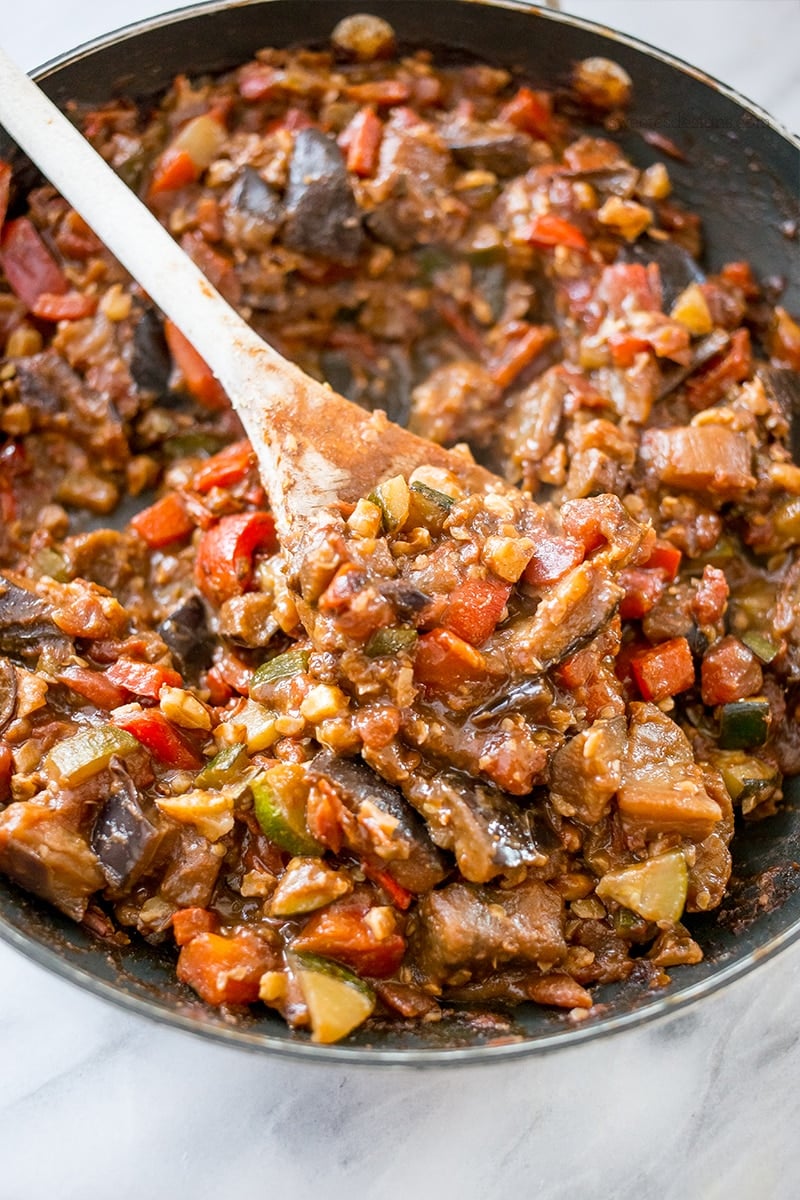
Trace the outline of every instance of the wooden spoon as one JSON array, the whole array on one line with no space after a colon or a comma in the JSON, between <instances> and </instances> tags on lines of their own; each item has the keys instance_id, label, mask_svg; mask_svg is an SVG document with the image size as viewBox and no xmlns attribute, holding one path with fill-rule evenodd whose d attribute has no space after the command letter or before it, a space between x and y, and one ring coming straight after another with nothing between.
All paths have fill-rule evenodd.
<instances>
[{"instance_id":1,"label":"wooden spoon","mask_svg":"<svg viewBox=\"0 0 800 1200\"><path fill-rule=\"evenodd\" d=\"M268 492L281 543L297 577L307 556L317 553L329 531L342 523L342 509L366 495L382 480L426 464L451 470L470 490L508 489L507 485L462 455L421 439L389 421L381 410L370 414L303 373L262 340L221 296L151 213L29 77L0 48L0 122L159 307L174 322L208 364L231 400L257 455L262 480Z\"/></svg>"}]
</instances>

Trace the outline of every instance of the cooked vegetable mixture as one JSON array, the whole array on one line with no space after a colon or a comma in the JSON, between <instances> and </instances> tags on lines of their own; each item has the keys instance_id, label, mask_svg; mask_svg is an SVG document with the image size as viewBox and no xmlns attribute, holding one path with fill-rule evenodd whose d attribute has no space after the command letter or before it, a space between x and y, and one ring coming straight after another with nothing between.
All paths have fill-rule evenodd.
<instances>
[{"instance_id":1,"label":"cooked vegetable mixture","mask_svg":"<svg viewBox=\"0 0 800 1200\"><path fill-rule=\"evenodd\" d=\"M800 402L800 326L780 305L778 281L759 282L744 261L703 273L699 220L673 196L666 162L638 169L612 140L632 91L624 70L601 58L575 65L571 90L549 92L486 64L438 67L427 52L401 58L386 23L363 15L340 23L326 52L268 50L220 79L178 80L156 108L124 100L73 114L97 149L144 199L214 284L269 342L345 395L487 465L510 485L472 494L440 467L387 479L356 503L298 576L284 560L252 451L209 368L49 186L23 194L8 164L0 166L0 871L116 947L136 938L176 943L177 976L211 1006L269 1005L318 1042L335 1042L374 1018L435 1022L450 1005L493 1011L530 1000L581 1017L593 1009L593 986L637 976L645 987L666 983L665 969L701 959L688 914L714 910L726 893L734 818L769 817L781 802L783 776L800 773L800 472L789 451Z\"/></svg>"}]
</instances>

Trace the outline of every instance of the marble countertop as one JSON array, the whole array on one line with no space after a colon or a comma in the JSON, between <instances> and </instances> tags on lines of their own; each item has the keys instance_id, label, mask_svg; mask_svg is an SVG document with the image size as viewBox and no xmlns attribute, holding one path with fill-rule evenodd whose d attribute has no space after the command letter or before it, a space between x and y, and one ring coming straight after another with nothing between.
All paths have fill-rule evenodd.
<instances>
[{"instance_id":1,"label":"marble countertop","mask_svg":"<svg viewBox=\"0 0 800 1200\"><path fill-rule=\"evenodd\" d=\"M248 1054L154 1025L61 982L0 943L0 1200L139 1200L143 1197L202 1200L268 1194L294 1198L360 1195L375 1200L437 1195L473 1200L510 1195L596 1200L795 1200L800 1170L800 944L737 983L668 1020L552 1055L492 1066L416 1071L320 1066ZM800 0L565 0L561 8L636 35L708 70L760 104L790 128L800 131ZM82 41L168 6L155 0L26 0L4 24L4 44L28 68Z\"/></svg>"}]
</instances>

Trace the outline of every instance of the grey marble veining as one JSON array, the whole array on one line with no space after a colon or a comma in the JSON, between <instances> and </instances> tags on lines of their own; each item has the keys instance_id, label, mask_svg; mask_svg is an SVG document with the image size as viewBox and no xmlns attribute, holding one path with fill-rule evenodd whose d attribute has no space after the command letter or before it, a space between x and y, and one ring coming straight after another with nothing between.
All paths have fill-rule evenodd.
<instances>
[{"instance_id":1,"label":"grey marble veining","mask_svg":"<svg viewBox=\"0 0 800 1200\"><path fill-rule=\"evenodd\" d=\"M0 944L0 1200L211 1200L279 1196L285 1200L340 1197L488 1200L503 1196L563 1200L797 1200L800 1186L800 946L793 947L746 978L671 1019L560 1053L496 1066L425 1070L323 1067L244 1053L156 1026L67 985ZM800 131L800 0L568 0L561 7L644 38L712 72ZM4 24L3 41L30 67L77 43L166 7L155 0L29 0Z\"/></svg>"}]
</instances>

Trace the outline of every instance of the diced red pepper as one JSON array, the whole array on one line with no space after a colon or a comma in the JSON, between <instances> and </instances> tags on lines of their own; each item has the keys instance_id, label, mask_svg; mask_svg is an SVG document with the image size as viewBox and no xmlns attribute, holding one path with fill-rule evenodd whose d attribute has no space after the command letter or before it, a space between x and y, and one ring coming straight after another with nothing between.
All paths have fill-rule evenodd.
<instances>
[{"instance_id":1,"label":"diced red pepper","mask_svg":"<svg viewBox=\"0 0 800 1200\"><path fill-rule=\"evenodd\" d=\"M700 626L715 625L721 621L726 609L730 590L725 573L720 569L709 564L704 567L702 578L696 583L696 592L692 602L692 613Z\"/></svg>"},{"instance_id":2,"label":"diced red pepper","mask_svg":"<svg viewBox=\"0 0 800 1200\"><path fill-rule=\"evenodd\" d=\"M166 319L164 323L164 329L167 342L172 357L182 374L186 388L192 396L208 409L219 410L228 407L228 401L223 388L206 363L180 331L170 320Z\"/></svg>"},{"instance_id":3,"label":"diced red pepper","mask_svg":"<svg viewBox=\"0 0 800 1200\"><path fill-rule=\"evenodd\" d=\"M374 175L378 164L379 154L383 133L383 125L372 107L366 107L355 115L338 139L339 146L346 152L346 164L349 171L363 178L368 178Z\"/></svg>"},{"instance_id":4,"label":"diced red pepper","mask_svg":"<svg viewBox=\"0 0 800 1200\"><path fill-rule=\"evenodd\" d=\"M390 79L374 80L352 85L346 88L346 94L348 98L361 104L375 104L379 106L391 106L407 104L411 96L410 86L402 80Z\"/></svg>"},{"instance_id":5,"label":"diced red pepper","mask_svg":"<svg viewBox=\"0 0 800 1200\"><path fill-rule=\"evenodd\" d=\"M549 587L556 583L570 570L581 562L584 556L584 546L573 537L546 536L536 540L536 545L532 556L523 574L523 580L531 586L539 589Z\"/></svg>"},{"instance_id":6,"label":"diced red pepper","mask_svg":"<svg viewBox=\"0 0 800 1200\"><path fill-rule=\"evenodd\" d=\"M98 707L106 711L110 711L124 704L128 697L114 682L109 680L105 672L94 671L76 664L64 666L57 676L57 680Z\"/></svg>"},{"instance_id":7,"label":"diced red pepper","mask_svg":"<svg viewBox=\"0 0 800 1200\"><path fill-rule=\"evenodd\" d=\"M756 655L736 637L726 636L706 650L701 667L701 692L704 705L713 706L733 703L760 692L763 684L763 673Z\"/></svg>"},{"instance_id":8,"label":"diced red pepper","mask_svg":"<svg viewBox=\"0 0 800 1200\"><path fill-rule=\"evenodd\" d=\"M155 167L149 193L154 196L186 186L196 181L200 175L200 170L188 151L175 147L168 147L161 155Z\"/></svg>"},{"instance_id":9,"label":"diced red pepper","mask_svg":"<svg viewBox=\"0 0 800 1200\"><path fill-rule=\"evenodd\" d=\"M554 129L552 107L552 98L549 92L534 91L528 87L521 87L515 95L504 105L499 114L500 118L520 130L540 139L547 139L553 135Z\"/></svg>"},{"instance_id":10,"label":"diced red pepper","mask_svg":"<svg viewBox=\"0 0 800 1200\"><path fill-rule=\"evenodd\" d=\"M134 695L154 700L158 699L160 691L163 686L181 687L182 679L178 672L171 669L148 663L126 658L120 658L106 670L106 677L113 683Z\"/></svg>"},{"instance_id":11,"label":"diced red pepper","mask_svg":"<svg viewBox=\"0 0 800 1200\"><path fill-rule=\"evenodd\" d=\"M730 384L742 382L749 378L752 372L752 356L750 334L747 329L740 328L732 336L729 350L722 359L688 381L686 388L689 401L694 409L704 409L716 404L724 395Z\"/></svg>"},{"instance_id":12,"label":"diced red pepper","mask_svg":"<svg viewBox=\"0 0 800 1200\"><path fill-rule=\"evenodd\" d=\"M388 871L375 869L362 862L362 869L365 876L377 884L386 892L394 906L404 911L409 908L413 899L413 893L398 883Z\"/></svg>"},{"instance_id":13,"label":"diced red pepper","mask_svg":"<svg viewBox=\"0 0 800 1200\"><path fill-rule=\"evenodd\" d=\"M280 78L277 69L267 64L259 62L253 62L245 65L239 72L238 80L239 92L243 99L250 102L256 102L270 98L275 94L276 84Z\"/></svg>"},{"instance_id":14,"label":"diced red pepper","mask_svg":"<svg viewBox=\"0 0 800 1200\"><path fill-rule=\"evenodd\" d=\"M503 348L487 365L490 374L499 387L504 389L511 385L525 367L545 349L556 337L556 330L551 325L530 325L524 322L519 322L520 328L515 330Z\"/></svg>"},{"instance_id":15,"label":"diced red pepper","mask_svg":"<svg viewBox=\"0 0 800 1200\"><path fill-rule=\"evenodd\" d=\"M747 262L737 261L723 265L719 275L725 282L740 288L746 299L755 299L759 294L759 288L753 276L751 267Z\"/></svg>"},{"instance_id":16,"label":"diced red pepper","mask_svg":"<svg viewBox=\"0 0 800 1200\"><path fill-rule=\"evenodd\" d=\"M653 608L665 590L666 585L664 577L659 571L633 567L621 570L619 581L621 586L625 588L625 594L621 601L619 611L621 618L627 620L640 619Z\"/></svg>"},{"instance_id":17,"label":"diced red pepper","mask_svg":"<svg viewBox=\"0 0 800 1200\"><path fill-rule=\"evenodd\" d=\"M263 974L277 965L275 953L265 941L252 934L242 931L234 937L225 937L212 932L200 933L182 947L177 964L177 977L196 991L205 1002L213 1005L254 1003L258 998L260 978Z\"/></svg>"},{"instance_id":18,"label":"diced red pepper","mask_svg":"<svg viewBox=\"0 0 800 1200\"><path fill-rule=\"evenodd\" d=\"M181 497L176 493L172 492L167 494L152 505L136 514L131 520L130 525L151 549L158 549L188 537L194 529L194 524Z\"/></svg>"},{"instance_id":19,"label":"diced red pepper","mask_svg":"<svg viewBox=\"0 0 800 1200\"><path fill-rule=\"evenodd\" d=\"M63 320L78 320L93 315L97 307L97 297L72 291L61 294L56 294L45 292L40 294L31 310L33 315L40 319L55 322Z\"/></svg>"},{"instance_id":20,"label":"diced red pepper","mask_svg":"<svg viewBox=\"0 0 800 1200\"><path fill-rule=\"evenodd\" d=\"M227 488L241 481L255 463L255 455L249 440L243 440L232 444L210 458L195 471L191 480L191 486L194 491L205 493L216 487Z\"/></svg>"},{"instance_id":21,"label":"diced red pepper","mask_svg":"<svg viewBox=\"0 0 800 1200\"><path fill-rule=\"evenodd\" d=\"M198 587L209 600L216 604L247 590L252 579L254 555L260 550L274 551L277 547L274 521L270 513L261 511L225 516L214 526L202 535L197 550L195 576Z\"/></svg>"},{"instance_id":22,"label":"diced red pepper","mask_svg":"<svg viewBox=\"0 0 800 1200\"><path fill-rule=\"evenodd\" d=\"M638 354L650 349L650 342L637 336L621 333L616 333L609 336L608 343L612 361L615 365L624 368L632 366Z\"/></svg>"},{"instance_id":23,"label":"diced red pepper","mask_svg":"<svg viewBox=\"0 0 800 1200\"><path fill-rule=\"evenodd\" d=\"M68 281L29 218L21 217L5 223L0 238L0 261L9 284L16 295L29 309L33 309L41 294L61 295L68 291Z\"/></svg>"},{"instance_id":24,"label":"diced red pepper","mask_svg":"<svg viewBox=\"0 0 800 1200\"><path fill-rule=\"evenodd\" d=\"M688 641L685 637L678 637L655 646L636 655L631 661L631 671L643 700L658 702L684 691L693 686L695 679L694 663Z\"/></svg>"},{"instance_id":25,"label":"diced red pepper","mask_svg":"<svg viewBox=\"0 0 800 1200\"><path fill-rule=\"evenodd\" d=\"M209 702L214 706L221 706L231 699L234 690L225 679L217 665L210 667L206 676L206 685L209 696Z\"/></svg>"},{"instance_id":26,"label":"diced red pepper","mask_svg":"<svg viewBox=\"0 0 800 1200\"><path fill-rule=\"evenodd\" d=\"M387 938L379 939L365 919L368 908L358 902L345 900L331 905L326 909L312 916L301 933L292 944L293 950L315 953L341 962L360 974L376 977L388 977L396 971L404 956L406 944L403 936L398 932L390 933Z\"/></svg>"},{"instance_id":27,"label":"diced red pepper","mask_svg":"<svg viewBox=\"0 0 800 1200\"><path fill-rule=\"evenodd\" d=\"M446 628L438 628L420 637L416 648L414 666L414 679L420 684L433 691L444 693L450 692L465 684L479 682L485 679L487 674L486 660L471 644Z\"/></svg>"},{"instance_id":28,"label":"diced red pepper","mask_svg":"<svg viewBox=\"0 0 800 1200\"><path fill-rule=\"evenodd\" d=\"M10 746L4 743L0 743L0 803L5 804L10 799L11 793L11 780L14 770L13 754Z\"/></svg>"},{"instance_id":29,"label":"diced red pepper","mask_svg":"<svg viewBox=\"0 0 800 1200\"><path fill-rule=\"evenodd\" d=\"M178 910L173 916L172 921L173 934L176 942L179 946L184 946L200 934L216 932L217 920L215 914L206 909L196 906Z\"/></svg>"},{"instance_id":30,"label":"diced red pepper","mask_svg":"<svg viewBox=\"0 0 800 1200\"><path fill-rule=\"evenodd\" d=\"M561 245L578 250L584 251L588 249L588 243L586 238L576 226L564 218L552 213L545 213L534 218L527 232L527 240L536 246L548 248Z\"/></svg>"},{"instance_id":31,"label":"diced red pepper","mask_svg":"<svg viewBox=\"0 0 800 1200\"><path fill-rule=\"evenodd\" d=\"M184 770L197 770L205 761L183 735L174 728L159 709L148 709L143 711L122 714L115 720L115 724L131 733L142 745L164 763L172 767Z\"/></svg>"},{"instance_id":32,"label":"diced red pepper","mask_svg":"<svg viewBox=\"0 0 800 1200\"><path fill-rule=\"evenodd\" d=\"M511 584L493 578L481 579L467 579L451 593L444 619L446 627L474 646L480 646L494 630L511 593Z\"/></svg>"},{"instance_id":33,"label":"diced red pepper","mask_svg":"<svg viewBox=\"0 0 800 1200\"><path fill-rule=\"evenodd\" d=\"M10 165L4 161L0 160L0 230L2 230L6 215L10 196L10 186L12 175L12 171Z\"/></svg>"},{"instance_id":34,"label":"diced red pepper","mask_svg":"<svg viewBox=\"0 0 800 1200\"><path fill-rule=\"evenodd\" d=\"M655 569L663 572L666 580L671 582L677 577L682 559L682 551L667 541L657 540L646 562L642 566L651 570Z\"/></svg>"}]
</instances>

